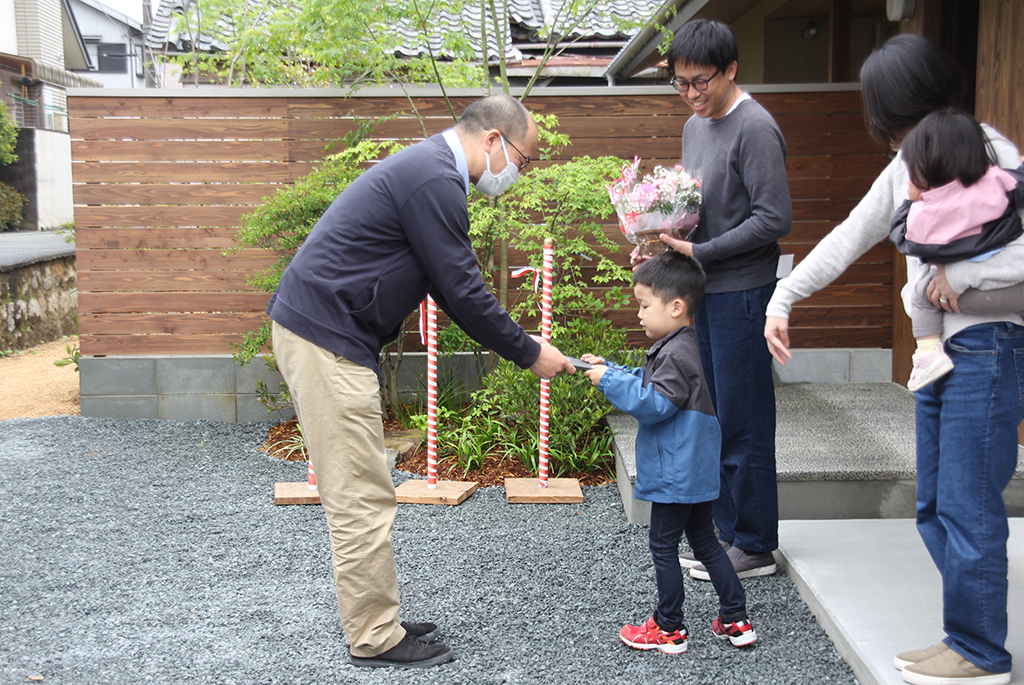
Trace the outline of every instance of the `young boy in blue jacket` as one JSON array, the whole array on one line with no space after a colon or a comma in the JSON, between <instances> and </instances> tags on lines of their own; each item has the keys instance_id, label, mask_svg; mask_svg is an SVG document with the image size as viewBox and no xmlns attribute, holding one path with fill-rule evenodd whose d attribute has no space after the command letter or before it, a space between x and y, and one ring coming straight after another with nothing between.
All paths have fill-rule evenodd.
<instances>
[{"instance_id":1,"label":"young boy in blue jacket","mask_svg":"<svg viewBox=\"0 0 1024 685\"><path fill-rule=\"evenodd\" d=\"M712 624L712 634L739 647L754 643L758 639L746 613L744 592L734 567L717 539L713 526L712 505L719 495L721 433L701 367L698 344L693 325L693 314L705 295L705 274L695 259L670 250L644 262L633 274L634 293L640 306L638 316L647 336L656 342L648 352L646 364L640 369L609 364L602 358L587 354L581 358L595 366L584 373L615 407L637 418L635 498L652 502L649 540L658 591L658 604L653 616L640 626L624 625L619 632L621 640L633 648L676 654L687 651L687 630L683 622L683 576L678 556L680 540L684 532L697 560L706 567L720 602L719 614Z\"/></svg>"}]
</instances>

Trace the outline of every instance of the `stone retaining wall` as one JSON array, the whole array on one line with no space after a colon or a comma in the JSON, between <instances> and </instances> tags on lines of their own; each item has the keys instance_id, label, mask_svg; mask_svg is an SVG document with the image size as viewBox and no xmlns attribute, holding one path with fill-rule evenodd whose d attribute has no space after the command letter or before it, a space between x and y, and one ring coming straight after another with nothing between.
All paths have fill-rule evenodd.
<instances>
[{"instance_id":1,"label":"stone retaining wall","mask_svg":"<svg viewBox=\"0 0 1024 685\"><path fill-rule=\"evenodd\" d=\"M70 256L47 261L35 263L0 272L0 350L22 350L41 343L59 339L63 336L76 334L78 330L77 315L77 280L75 258Z\"/></svg>"}]
</instances>

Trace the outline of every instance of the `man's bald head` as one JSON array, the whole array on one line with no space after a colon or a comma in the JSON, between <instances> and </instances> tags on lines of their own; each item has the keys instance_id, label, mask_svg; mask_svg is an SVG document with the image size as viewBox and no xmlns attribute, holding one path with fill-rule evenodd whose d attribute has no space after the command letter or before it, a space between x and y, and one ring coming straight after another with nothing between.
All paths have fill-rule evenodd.
<instances>
[{"instance_id":1,"label":"man's bald head","mask_svg":"<svg viewBox=\"0 0 1024 685\"><path fill-rule=\"evenodd\" d=\"M531 114L517 99L509 95L499 94L480 99L468 106L458 121L456 128L472 136L486 130L497 129L514 141L525 141L533 120Z\"/></svg>"}]
</instances>

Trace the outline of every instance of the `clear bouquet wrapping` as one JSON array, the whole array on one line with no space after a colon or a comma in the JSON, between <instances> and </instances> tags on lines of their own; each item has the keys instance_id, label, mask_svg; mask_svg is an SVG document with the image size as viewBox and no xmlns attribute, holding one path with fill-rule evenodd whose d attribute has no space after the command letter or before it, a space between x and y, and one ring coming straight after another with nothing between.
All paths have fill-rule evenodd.
<instances>
[{"instance_id":1,"label":"clear bouquet wrapping","mask_svg":"<svg viewBox=\"0 0 1024 685\"><path fill-rule=\"evenodd\" d=\"M640 160L637 156L632 163L623 165L622 177L606 187L612 203L616 210L622 232L629 241L638 246L638 254L651 255L664 251L667 247L659 238L660 234L665 233L675 238L686 240L691 236L699 221L701 198L701 182L699 177L688 173L680 164L670 168L657 166L652 173L641 178L636 175Z\"/></svg>"}]
</instances>

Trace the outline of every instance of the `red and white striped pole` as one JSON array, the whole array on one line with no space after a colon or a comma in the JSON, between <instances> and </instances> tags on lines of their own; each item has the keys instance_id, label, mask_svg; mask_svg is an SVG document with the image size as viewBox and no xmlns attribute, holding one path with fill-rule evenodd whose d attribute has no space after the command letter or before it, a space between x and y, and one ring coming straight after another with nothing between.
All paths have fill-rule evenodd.
<instances>
[{"instance_id":1,"label":"red and white striped pole","mask_svg":"<svg viewBox=\"0 0 1024 685\"><path fill-rule=\"evenodd\" d=\"M313 466L311 460L307 457L307 463L308 467L307 472L307 486L309 490L316 490L317 486Z\"/></svg>"},{"instance_id":2,"label":"red and white striped pole","mask_svg":"<svg viewBox=\"0 0 1024 685\"><path fill-rule=\"evenodd\" d=\"M437 485L437 352L436 329L436 302L428 295L426 302L427 321L426 328L427 363L427 489L436 489Z\"/></svg>"},{"instance_id":3,"label":"red and white striped pole","mask_svg":"<svg viewBox=\"0 0 1024 685\"><path fill-rule=\"evenodd\" d=\"M539 451L539 487L543 488L547 486L548 476L549 397L550 389L550 380L542 379L540 383ZM543 254L542 295L542 312L541 335L545 342L550 342L551 336L551 328L553 253L553 246L551 238L546 238L544 242Z\"/></svg>"}]
</instances>

